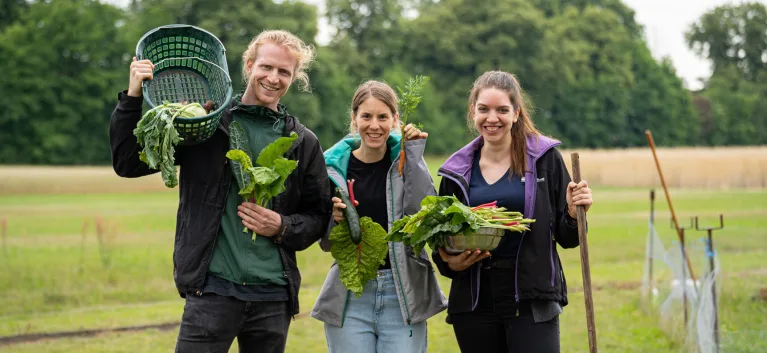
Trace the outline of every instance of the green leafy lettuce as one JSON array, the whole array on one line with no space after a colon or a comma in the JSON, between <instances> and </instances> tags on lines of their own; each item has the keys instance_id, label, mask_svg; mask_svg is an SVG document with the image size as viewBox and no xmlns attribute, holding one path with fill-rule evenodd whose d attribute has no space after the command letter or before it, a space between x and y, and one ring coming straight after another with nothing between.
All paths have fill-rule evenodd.
<instances>
[{"instance_id":1,"label":"green leafy lettuce","mask_svg":"<svg viewBox=\"0 0 767 353\"><path fill-rule=\"evenodd\" d=\"M340 280L345 287L354 293L357 297L361 296L365 283L376 277L378 268L383 264L388 250L388 244L386 240L386 232L381 225L377 224L369 217L362 217L360 220L362 239L357 246L350 239L348 221L341 222L332 229L329 238L332 242L331 249L331 254L338 264L340 271Z\"/></svg>"}]
</instances>

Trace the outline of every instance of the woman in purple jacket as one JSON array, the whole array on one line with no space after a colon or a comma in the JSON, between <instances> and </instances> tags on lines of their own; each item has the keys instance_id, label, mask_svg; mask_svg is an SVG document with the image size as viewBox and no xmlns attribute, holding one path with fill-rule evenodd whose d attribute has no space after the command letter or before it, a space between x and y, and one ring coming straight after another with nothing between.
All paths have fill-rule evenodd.
<instances>
[{"instance_id":1,"label":"woman in purple jacket","mask_svg":"<svg viewBox=\"0 0 767 353\"><path fill-rule=\"evenodd\" d=\"M528 232L507 232L495 250L482 252L478 250L452 255L439 248L432 256L441 274L452 279L447 322L452 324L461 352L521 352L556 353L560 352L558 315L567 304L566 284L555 242L564 248L575 248L579 243L576 220L576 206L582 205L587 211L592 203L591 192L585 180L577 184L572 182L557 146L560 142L542 135L534 126L527 109L519 83L511 73L490 70L475 80L470 96L468 118L480 136L451 156L439 169L438 175L442 176L439 194L455 196L468 205L474 206L494 201L511 211L523 212L525 218L535 219Z\"/></svg>"}]
</instances>

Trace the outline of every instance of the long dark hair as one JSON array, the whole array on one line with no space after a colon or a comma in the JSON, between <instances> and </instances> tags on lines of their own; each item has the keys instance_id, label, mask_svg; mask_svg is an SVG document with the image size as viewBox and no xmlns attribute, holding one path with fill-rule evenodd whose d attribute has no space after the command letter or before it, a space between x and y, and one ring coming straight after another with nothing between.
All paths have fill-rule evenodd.
<instances>
[{"instance_id":1,"label":"long dark hair","mask_svg":"<svg viewBox=\"0 0 767 353\"><path fill-rule=\"evenodd\" d=\"M468 108L469 112L468 117L468 123L473 128L472 108L476 103L480 92L485 89L494 88L508 93L514 112L519 114L518 121L514 123L510 132L512 136L511 149L511 161L510 170L520 175L524 175L526 166L526 138L530 135L541 135L540 131L535 127L531 119L525 97L517 79L513 74L502 71L487 71L476 79L472 87L470 95Z\"/></svg>"}]
</instances>

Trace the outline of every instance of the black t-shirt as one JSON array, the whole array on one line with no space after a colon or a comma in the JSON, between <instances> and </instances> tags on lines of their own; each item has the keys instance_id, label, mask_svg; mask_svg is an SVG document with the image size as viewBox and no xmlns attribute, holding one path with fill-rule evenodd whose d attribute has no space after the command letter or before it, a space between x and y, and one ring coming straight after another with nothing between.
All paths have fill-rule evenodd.
<instances>
[{"instance_id":1,"label":"black t-shirt","mask_svg":"<svg viewBox=\"0 0 767 353\"><path fill-rule=\"evenodd\" d=\"M515 173L509 179L509 170L497 181L491 185L487 183L482 174L479 164L480 152L478 151L475 156L472 169L469 194L470 202L470 206L475 206L495 201L497 202L498 207L504 207L509 211L524 212L525 198L525 187L520 176ZM516 258L521 240L522 233L509 231L506 231L497 248L490 252L494 257L501 258Z\"/></svg>"},{"instance_id":2,"label":"black t-shirt","mask_svg":"<svg viewBox=\"0 0 767 353\"><path fill-rule=\"evenodd\" d=\"M385 155L380 161L369 163L365 163L356 158L353 153L350 156L347 173L347 179L355 179L353 191L355 199L359 204L356 209L360 217L369 217L388 231L388 219L386 199L386 182L391 164L391 156L388 150ZM390 260L387 252L386 263L380 268L390 268Z\"/></svg>"}]
</instances>

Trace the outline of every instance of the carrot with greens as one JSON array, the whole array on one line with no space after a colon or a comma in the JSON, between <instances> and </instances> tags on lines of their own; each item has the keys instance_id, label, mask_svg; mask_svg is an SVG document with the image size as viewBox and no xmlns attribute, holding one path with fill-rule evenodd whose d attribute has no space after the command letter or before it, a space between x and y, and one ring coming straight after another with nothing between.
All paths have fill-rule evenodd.
<instances>
[{"instance_id":1,"label":"carrot with greens","mask_svg":"<svg viewBox=\"0 0 767 353\"><path fill-rule=\"evenodd\" d=\"M416 108L422 99L421 93L429 80L429 76L421 76L419 75L414 78L410 78L406 83L404 90L399 87L397 87L401 97L400 102L402 125L406 126L408 122L408 118L413 114ZM401 141L398 169L399 175L403 176L403 170L406 158L404 144L405 140L404 135Z\"/></svg>"}]
</instances>

